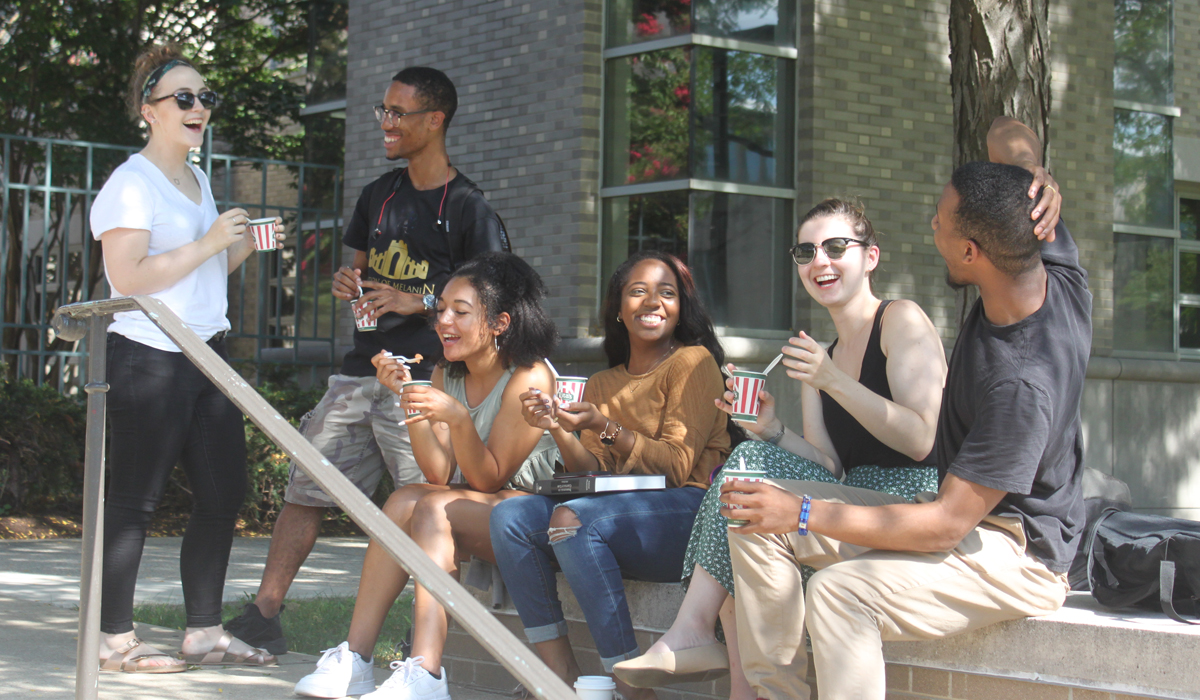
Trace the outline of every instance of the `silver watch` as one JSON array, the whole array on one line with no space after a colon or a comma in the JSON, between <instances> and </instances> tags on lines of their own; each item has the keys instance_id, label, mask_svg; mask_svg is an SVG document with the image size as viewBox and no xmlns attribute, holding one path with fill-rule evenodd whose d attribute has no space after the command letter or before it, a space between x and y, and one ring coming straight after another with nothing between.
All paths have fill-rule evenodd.
<instances>
[{"instance_id":1,"label":"silver watch","mask_svg":"<svg viewBox=\"0 0 1200 700\"><path fill-rule=\"evenodd\" d=\"M436 309L437 301L437 297L433 294L425 294L423 297L423 303L425 311L432 312Z\"/></svg>"}]
</instances>

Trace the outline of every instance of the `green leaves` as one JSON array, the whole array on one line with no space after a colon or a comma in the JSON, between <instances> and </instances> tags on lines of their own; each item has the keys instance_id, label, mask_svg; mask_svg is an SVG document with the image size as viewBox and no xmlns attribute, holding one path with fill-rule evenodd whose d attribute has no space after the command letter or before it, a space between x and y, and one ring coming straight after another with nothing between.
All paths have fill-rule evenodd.
<instances>
[{"instance_id":1,"label":"green leaves","mask_svg":"<svg viewBox=\"0 0 1200 700\"><path fill-rule=\"evenodd\" d=\"M220 140L240 155L295 159L301 156L300 140L295 134L283 135L280 130L299 120L299 108L303 100L308 36L308 0L203 0L180 4L147 2L143 0L0 0L0 133L57 137L131 145L140 143L140 130L124 98L137 53L152 44L177 41L195 60L210 86L221 94L224 102L214 113L212 122Z\"/></svg>"}]
</instances>

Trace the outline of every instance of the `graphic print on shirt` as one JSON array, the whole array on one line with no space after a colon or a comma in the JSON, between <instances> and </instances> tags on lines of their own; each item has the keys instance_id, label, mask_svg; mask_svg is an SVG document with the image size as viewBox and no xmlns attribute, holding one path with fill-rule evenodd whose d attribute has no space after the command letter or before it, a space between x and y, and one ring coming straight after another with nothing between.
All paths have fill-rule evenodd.
<instances>
[{"instance_id":1,"label":"graphic print on shirt","mask_svg":"<svg viewBox=\"0 0 1200 700\"><path fill-rule=\"evenodd\" d=\"M398 237L389 241L386 249L381 249L382 240L378 240L370 247L368 263L371 271L383 282L402 292L422 295L436 293L434 284L430 279L430 260L416 260L409 246L414 226L420 226L420 217L415 213L413 205L400 205L397 215L400 220Z\"/></svg>"}]
</instances>

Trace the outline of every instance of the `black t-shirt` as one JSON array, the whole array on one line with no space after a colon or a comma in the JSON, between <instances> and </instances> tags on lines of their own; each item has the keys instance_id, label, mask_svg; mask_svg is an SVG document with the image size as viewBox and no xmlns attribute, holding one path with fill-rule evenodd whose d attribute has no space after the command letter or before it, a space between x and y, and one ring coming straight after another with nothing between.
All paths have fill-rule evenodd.
<instances>
[{"instance_id":1,"label":"black t-shirt","mask_svg":"<svg viewBox=\"0 0 1200 700\"><path fill-rule=\"evenodd\" d=\"M1082 496L1083 454L1080 403L1090 351L1092 298L1087 286L1087 273L1079 264L1078 249L1061 220L1053 243L1043 244L1042 259L1047 273L1046 296L1043 306L1027 318L1007 326L995 326L986 319L981 299L971 309L953 350L939 418L935 451L941 480L948 473L979 485L1008 492L991 514L1020 518L1028 538L1027 550L1055 572L1068 571L1085 518Z\"/></svg>"},{"instance_id":2,"label":"black t-shirt","mask_svg":"<svg viewBox=\"0 0 1200 700\"><path fill-rule=\"evenodd\" d=\"M456 266L482 252L503 250L503 234L499 218L476 185L459 172L448 186L418 191L404 172L396 170L367 185L361 193L343 239L347 246L368 253L368 269L363 271L364 280L386 283L404 292L419 294L439 294ZM350 376L370 376L376 373L369 359L382 350L411 357L420 352L424 360L411 368L414 379L428 379L442 355L441 345L426 316L388 313L378 318L376 331L354 331L354 347L344 358L341 373ZM469 189L460 211L449 212L450 202L460 200L463 187ZM450 225L461 227L461 234L452 237L447 233ZM452 238L461 242L460 250L451 252Z\"/></svg>"}]
</instances>

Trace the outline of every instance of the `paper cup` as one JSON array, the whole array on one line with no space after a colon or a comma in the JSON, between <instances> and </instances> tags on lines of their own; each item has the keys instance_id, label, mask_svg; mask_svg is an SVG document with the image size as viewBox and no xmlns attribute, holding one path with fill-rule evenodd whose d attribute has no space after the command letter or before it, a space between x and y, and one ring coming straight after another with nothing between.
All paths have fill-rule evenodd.
<instances>
[{"instance_id":1,"label":"paper cup","mask_svg":"<svg viewBox=\"0 0 1200 700\"><path fill-rule=\"evenodd\" d=\"M733 392L735 396L732 417L736 420L753 422L757 420L761 408L760 394L765 384L767 375L759 372L737 370L733 372L734 386Z\"/></svg>"},{"instance_id":2,"label":"paper cup","mask_svg":"<svg viewBox=\"0 0 1200 700\"><path fill-rule=\"evenodd\" d=\"M582 401L587 378L581 377L561 376L556 379L556 396L560 402L567 403L565 402L576 403Z\"/></svg>"},{"instance_id":3,"label":"paper cup","mask_svg":"<svg viewBox=\"0 0 1200 700\"><path fill-rule=\"evenodd\" d=\"M247 226L253 237L255 250L260 251L272 251L276 250L275 228L275 217L256 219L247 222Z\"/></svg>"},{"instance_id":4,"label":"paper cup","mask_svg":"<svg viewBox=\"0 0 1200 700\"><path fill-rule=\"evenodd\" d=\"M767 477L766 472L755 470L743 470L727 469L722 472L723 479L722 483L733 481L758 482L765 481ZM728 518L728 526L735 527L747 524L747 521L738 519ZM742 507L730 504L730 508L736 509Z\"/></svg>"},{"instance_id":5,"label":"paper cup","mask_svg":"<svg viewBox=\"0 0 1200 700\"><path fill-rule=\"evenodd\" d=\"M376 330L377 326L375 317L361 304L352 302L352 307L355 318L355 324L358 331L372 331Z\"/></svg>"},{"instance_id":6,"label":"paper cup","mask_svg":"<svg viewBox=\"0 0 1200 700\"><path fill-rule=\"evenodd\" d=\"M573 685L576 693L581 700L613 700L616 683L608 676L579 676Z\"/></svg>"},{"instance_id":7,"label":"paper cup","mask_svg":"<svg viewBox=\"0 0 1200 700\"><path fill-rule=\"evenodd\" d=\"M432 382L428 380L413 380L415 381L406 382L401 385L402 395L406 389L411 386L431 386ZM406 416L414 416L419 414L420 410L405 408L405 412Z\"/></svg>"}]
</instances>

